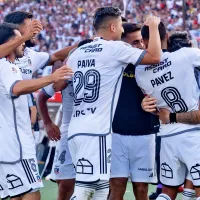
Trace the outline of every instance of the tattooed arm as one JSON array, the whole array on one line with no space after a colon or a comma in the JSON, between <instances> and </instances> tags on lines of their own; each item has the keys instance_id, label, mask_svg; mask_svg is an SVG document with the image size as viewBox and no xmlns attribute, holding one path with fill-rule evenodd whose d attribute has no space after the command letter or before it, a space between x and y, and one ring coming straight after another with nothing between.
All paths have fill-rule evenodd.
<instances>
[{"instance_id":1,"label":"tattooed arm","mask_svg":"<svg viewBox=\"0 0 200 200\"><path fill-rule=\"evenodd\" d=\"M184 113L177 113L176 116L177 122L187 124L200 124L200 112L199 110L197 111L192 111Z\"/></svg>"},{"instance_id":2,"label":"tattooed arm","mask_svg":"<svg viewBox=\"0 0 200 200\"><path fill-rule=\"evenodd\" d=\"M200 124L200 110L196 110L198 111L193 111L182 113L176 113L176 119L177 123L192 124ZM159 116L159 118L163 124L167 124L170 123L170 114L169 110L165 109L160 109L158 113L157 113Z\"/></svg>"}]
</instances>

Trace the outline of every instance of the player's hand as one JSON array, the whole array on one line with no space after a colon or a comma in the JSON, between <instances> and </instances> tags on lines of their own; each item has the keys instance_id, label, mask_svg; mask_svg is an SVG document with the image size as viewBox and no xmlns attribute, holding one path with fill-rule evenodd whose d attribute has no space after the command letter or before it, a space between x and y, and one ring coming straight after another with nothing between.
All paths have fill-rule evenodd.
<instances>
[{"instance_id":1,"label":"player's hand","mask_svg":"<svg viewBox=\"0 0 200 200\"><path fill-rule=\"evenodd\" d=\"M162 108L163 109L159 109L158 115L160 120L162 123L163 124L169 124L170 122L170 111L168 109Z\"/></svg>"},{"instance_id":2,"label":"player's hand","mask_svg":"<svg viewBox=\"0 0 200 200\"><path fill-rule=\"evenodd\" d=\"M56 125L52 122L53 123L45 124L45 128L49 139L53 141L57 141L60 140L61 136L61 134L58 126Z\"/></svg>"},{"instance_id":3,"label":"player's hand","mask_svg":"<svg viewBox=\"0 0 200 200\"><path fill-rule=\"evenodd\" d=\"M52 87L53 87L54 91L57 92L64 90L68 85L68 83L64 81L59 81L55 83L54 83Z\"/></svg>"},{"instance_id":4,"label":"player's hand","mask_svg":"<svg viewBox=\"0 0 200 200\"><path fill-rule=\"evenodd\" d=\"M25 41L29 40L37 34L43 29L43 27L40 21L36 20L32 20L31 22L27 27L25 32L23 36L25 40Z\"/></svg>"},{"instance_id":5,"label":"player's hand","mask_svg":"<svg viewBox=\"0 0 200 200\"><path fill-rule=\"evenodd\" d=\"M144 23L144 25L151 27L158 27L158 26L160 23L160 18L156 16L150 15L146 18L146 19Z\"/></svg>"},{"instance_id":6,"label":"player's hand","mask_svg":"<svg viewBox=\"0 0 200 200\"><path fill-rule=\"evenodd\" d=\"M157 102L155 98L153 98L148 95L146 95L141 104L143 110L147 112L152 112L150 113L155 112L153 113L157 112L157 107L156 102Z\"/></svg>"},{"instance_id":7,"label":"player's hand","mask_svg":"<svg viewBox=\"0 0 200 200\"><path fill-rule=\"evenodd\" d=\"M70 68L66 65L63 66L55 71L54 73L50 75L52 78L52 82L55 83L60 81L63 80L71 79L73 75L73 73L71 69L72 68Z\"/></svg>"}]
</instances>

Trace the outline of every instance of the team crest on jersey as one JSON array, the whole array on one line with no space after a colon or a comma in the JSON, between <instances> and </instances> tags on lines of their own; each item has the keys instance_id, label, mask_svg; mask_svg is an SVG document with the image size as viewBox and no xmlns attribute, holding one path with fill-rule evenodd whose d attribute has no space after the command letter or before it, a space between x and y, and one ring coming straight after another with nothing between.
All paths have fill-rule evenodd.
<instances>
[{"instance_id":1,"label":"team crest on jersey","mask_svg":"<svg viewBox=\"0 0 200 200\"><path fill-rule=\"evenodd\" d=\"M18 72L16 68L14 67L12 67L12 72L15 74Z\"/></svg>"},{"instance_id":2,"label":"team crest on jersey","mask_svg":"<svg viewBox=\"0 0 200 200\"><path fill-rule=\"evenodd\" d=\"M32 59L28 58L28 65L31 66L32 65L31 60Z\"/></svg>"},{"instance_id":3,"label":"team crest on jersey","mask_svg":"<svg viewBox=\"0 0 200 200\"><path fill-rule=\"evenodd\" d=\"M57 166L55 166L54 171L55 174L59 174L59 167Z\"/></svg>"}]
</instances>

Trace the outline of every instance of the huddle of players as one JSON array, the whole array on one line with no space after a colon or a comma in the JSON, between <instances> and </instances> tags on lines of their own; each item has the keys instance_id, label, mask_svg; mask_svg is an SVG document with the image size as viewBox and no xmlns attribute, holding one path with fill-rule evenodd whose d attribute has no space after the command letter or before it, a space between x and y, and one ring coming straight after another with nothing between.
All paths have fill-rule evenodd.
<instances>
[{"instance_id":1,"label":"huddle of players","mask_svg":"<svg viewBox=\"0 0 200 200\"><path fill-rule=\"evenodd\" d=\"M37 80L27 80L20 74L29 74L30 79L33 71L43 66L46 62L53 63L58 60L63 60L72 48L66 48L52 55L49 62L46 53L37 53L28 48L24 48L23 40L32 39L36 32L42 30L39 22L29 20L33 17L26 17L20 22L13 22L17 17L12 15L17 13L21 15L26 12L18 12L12 13L5 18L6 22L18 24L17 28L7 24L0 25L0 44L9 46L12 50L4 55L0 67L1 100L5 106L1 106L2 134L9 134L9 140L3 137L0 165L2 173L0 180L0 189L1 198L9 197L19 199L40 199L39 189L42 185L35 158L34 144L29 121L27 99L23 94L27 94L40 88L44 88L40 93L38 99L39 106L42 117L47 127L47 132L51 132L51 139L57 140L59 131L49 118L46 103L47 99L54 94L54 89L58 90L62 89L63 101L63 115L61 129L61 138L58 143L52 173L52 179L58 180L59 188L59 199L86 199L90 197L94 199L107 199L109 188L109 180L111 175L110 185L111 189L110 199L122 199L125 191L120 190L122 178L126 179L125 186L130 173L133 183L145 183L152 182L155 178L154 165L155 145L150 146L149 151L150 158L143 170L144 155L140 161L141 167L137 170L148 171L144 176L143 172L139 172L121 160L124 155L122 139L126 143L131 138L126 136L121 138L112 133L112 121L117 104L123 72L127 65L131 63L135 70L137 83L145 93L157 99L156 106L159 110L158 116L166 124L162 125L159 133L162 137L161 156L161 181L164 185L162 194L157 198L158 200L175 199L177 192L177 187L183 183L187 173L195 188L197 200L200 196L198 187L200 178L198 171L199 166L198 161L198 138L199 121L198 117L199 89L194 73L194 69L199 67L200 57L199 50L194 48L181 48L180 37L173 45L171 41L172 48L179 51L162 53L161 49L167 49L167 34L162 38L160 34L164 28L157 17L152 16L148 17L142 30L144 34L143 38L146 50L136 49L125 43L120 41L123 32L121 14L119 8L108 7L97 9L94 18L94 25L97 37L88 44L80 43L78 48L71 53L67 60L67 65L56 70L52 75ZM155 109L155 99L149 97L144 100L143 108L150 112ZM120 174L116 168L120 159L122 162L120 168L125 169L126 174ZM140 156L145 147L136 147L135 156ZM8 150L10 145L17 147L15 152ZM143 143L145 138L136 137L139 143ZM187 85L180 84L181 79L186 79ZM76 184L74 195L71 197L75 180ZM147 193L145 197L139 196L135 199L147 199ZM17 49L8 45L15 43ZM135 179L133 172L140 175ZM133 148L129 144L129 152ZM189 46L189 40L184 43ZM72 70L74 74L71 82ZM64 81L69 78L68 82Z\"/></svg>"}]
</instances>

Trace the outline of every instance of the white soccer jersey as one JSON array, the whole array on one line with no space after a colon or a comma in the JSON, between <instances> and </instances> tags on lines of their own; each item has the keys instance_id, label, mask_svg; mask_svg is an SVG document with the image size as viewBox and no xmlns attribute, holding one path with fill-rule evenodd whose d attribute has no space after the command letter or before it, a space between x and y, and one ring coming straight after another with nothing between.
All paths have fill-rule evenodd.
<instances>
[{"instance_id":1,"label":"white soccer jersey","mask_svg":"<svg viewBox=\"0 0 200 200\"><path fill-rule=\"evenodd\" d=\"M24 52L24 56L15 60L15 64L20 68L22 74L22 78L25 80L31 80L32 78L32 74L39 69L45 67L45 66L48 62L50 58L49 54L44 52L37 52L31 49L26 47Z\"/></svg>"},{"instance_id":2,"label":"white soccer jersey","mask_svg":"<svg viewBox=\"0 0 200 200\"><path fill-rule=\"evenodd\" d=\"M62 120L61 128L61 132L65 132L69 129L68 128L70 122L73 109L73 88L72 83L69 83L67 87L63 90L62 91L62 109L63 113ZM52 87L52 85L50 85L43 88L43 91L50 97L52 97L55 93L55 92Z\"/></svg>"},{"instance_id":3,"label":"white soccer jersey","mask_svg":"<svg viewBox=\"0 0 200 200\"><path fill-rule=\"evenodd\" d=\"M200 65L200 50L196 48L184 48L172 53L167 52L162 54L162 60L159 64L155 65L147 66L140 66L136 67L136 79L138 84L142 89L147 94L157 99L157 104L158 108L165 108L169 109L171 113L186 112L196 110L198 110L199 106L199 101L200 91L196 79L194 75L194 68L199 67ZM176 123L178 124L170 124L161 126L160 134L168 136L172 134L177 134L190 131L196 130L200 130L200 125L191 125Z\"/></svg>"},{"instance_id":4,"label":"white soccer jersey","mask_svg":"<svg viewBox=\"0 0 200 200\"><path fill-rule=\"evenodd\" d=\"M33 134L32 134L30 118L29 114L27 96L23 95L17 97L12 93L12 89L14 85L15 85L17 81L22 80L22 76L20 70L16 65L11 63L4 58L0 60L0 119L0 142L2 151L0 151L0 164L5 163L16 163L23 159L35 157L35 150Z\"/></svg>"},{"instance_id":5,"label":"white soccer jersey","mask_svg":"<svg viewBox=\"0 0 200 200\"><path fill-rule=\"evenodd\" d=\"M77 135L105 135L112 132L111 128L113 115L114 113L119 94L119 90L121 85L121 79L124 68L130 63L135 64L140 63L140 62L145 54L145 51L133 48L128 44L121 41L107 41L100 38L95 38L93 42L90 43L77 48L69 58L67 64L74 72L73 80L74 96L74 106L72 118L69 127L69 131L68 133L69 139Z\"/></svg>"}]
</instances>

